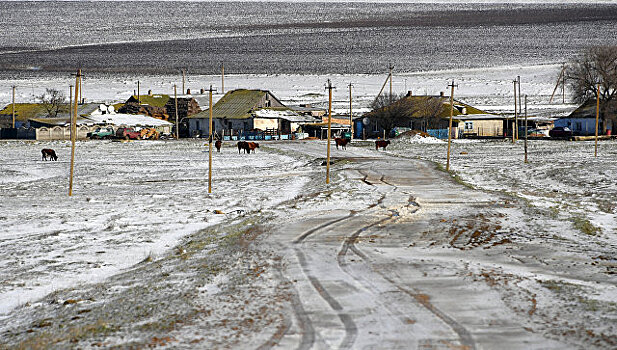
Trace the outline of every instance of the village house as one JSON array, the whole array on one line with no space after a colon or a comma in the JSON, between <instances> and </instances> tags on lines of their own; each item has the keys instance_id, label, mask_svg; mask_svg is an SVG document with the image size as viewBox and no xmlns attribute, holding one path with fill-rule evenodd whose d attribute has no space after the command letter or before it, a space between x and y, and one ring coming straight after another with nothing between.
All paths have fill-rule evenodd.
<instances>
[{"instance_id":1,"label":"village house","mask_svg":"<svg viewBox=\"0 0 617 350\"><path fill-rule=\"evenodd\" d=\"M141 114L164 120L168 120L169 116L165 107L167 103L170 99L169 95L161 94L153 94L150 90L147 95L133 95L123 104L119 104L115 106L119 113L134 114Z\"/></svg>"},{"instance_id":2,"label":"village house","mask_svg":"<svg viewBox=\"0 0 617 350\"><path fill-rule=\"evenodd\" d=\"M580 106L569 115L555 120L554 125L556 127L568 127L575 135L586 136L595 135L595 123L596 117L597 99L589 100ZM616 116L614 112L612 113L601 108L599 113L598 130L599 135L612 135L613 120Z\"/></svg>"},{"instance_id":3,"label":"village house","mask_svg":"<svg viewBox=\"0 0 617 350\"><path fill-rule=\"evenodd\" d=\"M404 103L408 108L413 109L413 113L408 117L395 121L394 126L398 131L413 130L420 130L439 138L447 138L450 112L450 98L442 93L437 96L414 96L410 93L400 101L395 103ZM471 137L503 137L513 128L507 117L486 112L458 100L453 100L453 122L452 129L454 138ZM354 133L356 137L384 137L385 131L384 122L379 119L379 114L374 111L367 113L363 116L354 117ZM385 135L385 137L390 137L395 135Z\"/></svg>"},{"instance_id":4,"label":"village house","mask_svg":"<svg viewBox=\"0 0 617 350\"><path fill-rule=\"evenodd\" d=\"M116 113L113 106L104 104L84 104L78 106L77 119L76 118L77 130L76 139L87 139L88 134L100 126L111 126L115 129L120 126L133 127L153 127L162 133L170 133L172 124L166 121L144 115L136 115ZM36 140L70 140L70 123L71 121L69 113L61 113L55 118L32 118L29 120L30 126L36 129Z\"/></svg>"},{"instance_id":5,"label":"village house","mask_svg":"<svg viewBox=\"0 0 617 350\"><path fill-rule=\"evenodd\" d=\"M286 138L302 124L315 121L315 117L299 115L287 107L270 92L266 90L258 90L238 89L226 93L220 100L215 103L212 110L213 126L214 131L220 136L229 139L256 138ZM209 135L209 110L205 110L187 118L191 136Z\"/></svg>"}]
</instances>

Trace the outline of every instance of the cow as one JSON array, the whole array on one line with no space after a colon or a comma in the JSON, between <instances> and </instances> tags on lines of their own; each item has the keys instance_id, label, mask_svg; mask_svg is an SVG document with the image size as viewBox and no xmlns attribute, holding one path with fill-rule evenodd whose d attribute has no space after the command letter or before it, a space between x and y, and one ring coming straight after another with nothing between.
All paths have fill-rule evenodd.
<instances>
[{"instance_id":1,"label":"cow","mask_svg":"<svg viewBox=\"0 0 617 350\"><path fill-rule=\"evenodd\" d=\"M259 144L255 142L248 142L247 145L248 148L247 149L248 153L250 153L252 150L254 154L255 153L255 149L258 148L259 148Z\"/></svg>"},{"instance_id":2,"label":"cow","mask_svg":"<svg viewBox=\"0 0 617 350\"><path fill-rule=\"evenodd\" d=\"M47 160L47 157L51 158L50 159L50 160L57 161L58 158L54 150L52 149L42 149L42 160Z\"/></svg>"},{"instance_id":3,"label":"cow","mask_svg":"<svg viewBox=\"0 0 617 350\"><path fill-rule=\"evenodd\" d=\"M390 144L390 140L384 141L386 140L377 140L376 142L375 140L376 150L379 150L380 147L386 150L386 147Z\"/></svg>"},{"instance_id":4,"label":"cow","mask_svg":"<svg viewBox=\"0 0 617 350\"><path fill-rule=\"evenodd\" d=\"M217 150L217 152L221 152L220 151L222 145L222 141L218 139L215 142L215 146Z\"/></svg>"},{"instance_id":5,"label":"cow","mask_svg":"<svg viewBox=\"0 0 617 350\"><path fill-rule=\"evenodd\" d=\"M241 150L244 150L246 154L246 150L248 149L248 143L245 141L239 141L238 143L237 141L237 146L239 154Z\"/></svg>"},{"instance_id":6,"label":"cow","mask_svg":"<svg viewBox=\"0 0 617 350\"><path fill-rule=\"evenodd\" d=\"M346 148L347 143L348 145L349 140L345 138L335 138L335 140L337 150L340 145L343 150L347 149Z\"/></svg>"}]
</instances>

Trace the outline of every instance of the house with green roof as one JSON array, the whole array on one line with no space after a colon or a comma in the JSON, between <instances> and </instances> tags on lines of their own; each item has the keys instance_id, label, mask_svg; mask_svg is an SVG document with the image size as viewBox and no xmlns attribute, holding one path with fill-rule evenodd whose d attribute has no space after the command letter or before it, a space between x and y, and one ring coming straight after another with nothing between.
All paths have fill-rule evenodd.
<instances>
[{"instance_id":1,"label":"house with green roof","mask_svg":"<svg viewBox=\"0 0 617 350\"><path fill-rule=\"evenodd\" d=\"M241 135L257 132L268 132L274 134L288 134L294 131L298 125L304 122L314 122L314 117L301 116L286 106L268 90L237 89L226 93L222 98L215 103L212 109L213 129L219 136L230 135ZM210 110L205 110L187 118L191 136L209 135L209 122Z\"/></svg>"},{"instance_id":2,"label":"house with green roof","mask_svg":"<svg viewBox=\"0 0 617 350\"><path fill-rule=\"evenodd\" d=\"M395 130L420 130L440 138L447 138L449 119L451 107L450 98L442 93L437 96L430 96L426 95L414 96L410 94L395 103L395 106L401 106L408 113L403 113L394 120L386 120L380 110L372 111L354 120L354 135L364 135L368 137L381 137L383 134ZM453 100L453 137L502 137L511 129L506 116L486 112L463 102L458 100Z\"/></svg>"}]
</instances>

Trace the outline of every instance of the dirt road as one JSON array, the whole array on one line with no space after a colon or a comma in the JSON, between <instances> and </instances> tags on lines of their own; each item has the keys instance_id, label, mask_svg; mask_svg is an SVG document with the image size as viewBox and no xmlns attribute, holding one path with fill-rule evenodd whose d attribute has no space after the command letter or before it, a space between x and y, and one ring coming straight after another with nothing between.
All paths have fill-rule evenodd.
<instances>
[{"instance_id":1,"label":"dirt road","mask_svg":"<svg viewBox=\"0 0 617 350\"><path fill-rule=\"evenodd\" d=\"M536 264L523 264L508 252L514 239L509 225L515 216L523 214L510 199L474 190L457 183L445 173L424 162L386 155L367 157L365 151L357 153L349 147L344 157L351 160L340 174L347 181L363 182L379 193L377 201L352 210L316 210L274 232L270 237L285 253L286 268L285 277L295 285L293 326L280 340L280 348L381 348L494 349L563 348L567 345L538 333L532 317L537 303L532 295L527 295L514 286L508 290L506 277L497 271L517 269L538 272ZM323 155L323 146L307 145L302 151L311 156ZM503 282L511 300L505 300L499 288ZM507 304L514 301L522 303L520 312L514 311L519 307ZM542 266L542 273L553 274L549 266ZM509 283L520 283L516 276Z\"/></svg>"}]
</instances>

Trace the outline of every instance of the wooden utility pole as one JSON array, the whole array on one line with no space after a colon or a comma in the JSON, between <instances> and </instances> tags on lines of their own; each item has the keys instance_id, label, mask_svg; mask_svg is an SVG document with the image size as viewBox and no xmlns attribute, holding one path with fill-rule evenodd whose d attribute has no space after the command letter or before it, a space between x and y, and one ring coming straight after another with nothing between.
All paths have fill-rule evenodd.
<instances>
[{"instance_id":1,"label":"wooden utility pole","mask_svg":"<svg viewBox=\"0 0 617 350\"><path fill-rule=\"evenodd\" d=\"M450 114L448 132L448 137L447 156L446 171L449 171L450 167L450 153L451 147L452 131L453 109L454 109L453 104L453 100L454 88L459 86L454 84L454 79L451 84L447 87L451 87L450 102L451 107L450 110Z\"/></svg>"},{"instance_id":2,"label":"wooden utility pole","mask_svg":"<svg viewBox=\"0 0 617 350\"><path fill-rule=\"evenodd\" d=\"M182 90L181 90L183 95L186 94L185 84L186 74L185 69L182 69Z\"/></svg>"},{"instance_id":3,"label":"wooden utility pole","mask_svg":"<svg viewBox=\"0 0 617 350\"><path fill-rule=\"evenodd\" d=\"M179 140L179 129L178 110L177 89L177 85L174 84L174 90L175 108L175 112L176 130L176 140Z\"/></svg>"},{"instance_id":4,"label":"wooden utility pole","mask_svg":"<svg viewBox=\"0 0 617 350\"><path fill-rule=\"evenodd\" d=\"M565 72L566 66L567 65L563 64L562 69L557 79L557 81L554 89L550 98L549 103L552 103L555 93L557 90L561 82L562 87L563 91L563 103L565 103L565 87L564 89L565 83Z\"/></svg>"},{"instance_id":5,"label":"wooden utility pole","mask_svg":"<svg viewBox=\"0 0 617 350\"><path fill-rule=\"evenodd\" d=\"M352 87L353 87L352 83L349 83L348 88L349 86L349 116L350 124L351 138L353 141L353 127L352 108Z\"/></svg>"},{"instance_id":6,"label":"wooden utility pole","mask_svg":"<svg viewBox=\"0 0 617 350\"><path fill-rule=\"evenodd\" d=\"M379 97L383 91L391 76L391 74L389 74L383 84L379 92L376 97L376 99L379 98Z\"/></svg>"},{"instance_id":7,"label":"wooden utility pole","mask_svg":"<svg viewBox=\"0 0 617 350\"><path fill-rule=\"evenodd\" d=\"M221 68L221 89L222 89L221 93L224 94L225 89L224 88L224 63L222 63Z\"/></svg>"},{"instance_id":8,"label":"wooden utility pole","mask_svg":"<svg viewBox=\"0 0 617 350\"><path fill-rule=\"evenodd\" d=\"M141 104L140 95L140 82L138 79L137 84L137 94L138 104Z\"/></svg>"},{"instance_id":9,"label":"wooden utility pole","mask_svg":"<svg viewBox=\"0 0 617 350\"><path fill-rule=\"evenodd\" d=\"M394 67L394 66L390 64L389 67L390 86L390 102L392 101L393 97L393 81L392 71Z\"/></svg>"},{"instance_id":10,"label":"wooden utility pole","mask_svg":"<svg viewBox=\"0 0 617 350\"><path fill-rule=\"evenodd\" d=\"M212 95L213 91L212 85L210 85L209 92L209 164L208 187L208 193L212 193L212 165L213 143L213 114Z\"/></svg>"},{"instance_id":11,"label":"wooden utility pole","mask_svg":"<svg viewBox=\"0 0 617 350\"><path fill-rule=\"evenodd\" d=\"M562 104L565 104L565 81L566 79L565 72L562 76ZM564 65L564 70L565 68L565 63Z\"/></svg>"},{"instance_id":12,"label":"wooden utility pole","mask_svg":"<svg viewBox=\"0 0 617 350\"><path fill-rule=\"evenodd\" d=\"M70 175L69 188L69 196L72 196L73 181L74 169L75 147L76 137L76 125L77 113L78 99L81 93L80 89L81 83L81 69L79 69L76 76L75 93L75 101L74 108L71 120L71 141L72 145L71 152Z\"/></svg>"},{"instance_id":13,"label":"wooden utility pole","mask_svg":"<svg viewBox=\"0 0 617 350\"><path fill-rule=\"evenodd\" d=\"M69 116L71 121L72 121L73 109L73 85L70 85L69 94Z\"/></svg>"},{"instance_id":14,"label":"wooden utility pole","mask_svg":"<svg viewBox=\"0 0 617 350\"><path fill-rule=\"evenodd\" d=\"M523 106L522 102L521 85L521 81L520 76L517 76L518 93L519 111L518 115L520 116L522 113ZM519 139L518 126L517 128L517 140Z\"/></svg>"},{"instance_id":15,"label":"wooden utility pole","mask_svg":"<svg viewBox=\"0 0 617 350\"><path fill-rule=\"evenodd\" d=\"M595 144L594 157L597 157L598 139L598 133L599 117L600 97L600 84L598 81L597 86L597 99L596 110L595 131Z\"/></svg>"},{"instance_id":16,"label":"wooden utility pole","mask_svg":"<svg viewBox=\"0 0 617 350\"><path fill-rule=\"evenodd\" d=\"M518 116L517 95L517 81L516 79L513 81L514 85L514 111L515 113L513 122L512 135L512 143L515 143L518 126Z\"/></svg>"},{"instance_id":17,"label":"wooden utility pole","mask_svg":"<svg viewBox=\"0 0 617 350\"><path fill-rule=\"evenodd\" d=\"M83 104L83 100L82 93L83 89L82 82L82 80L80 76L79 83L79 104Z\"/></svg>"},{"instance_id":18,"label":"wooden utility pole","mask_svg":"<svg viewBox=\"0 0 617 350\"><path fill-rule=\"evenodd\" d=\"M332 91L334 88L331 83L330 79L328 79L326 89L329 90L329 94L328 115L328 123L327 142L327 146L326 169L326 184L330 184L330 154L331 132L331 125L332 103Z\"/></svg>"},{"instance_id":19,"label":"wooden utility pole","mask_svg":"<svg viewBox=\"0 0 617 350\"><path fill-rule=\"evenodd\" d=\"M524 112L525 120L525 131L524 148L524 152L525 154L524 159L524 163L528 163L528 148L527 144L528 138L528 128L527 109L527 95L525 95L525 108Z\"/></svg>"},{"instance_id":20,"label":"wooden utility pole","mask_svg":"<svg viewBox=\"0 0 617 350\"><path fill-rule=\"evenodd\" d=\"M15 128L15 94L16 86L12 86L12 128Z\"/></svg>"}]
</instances>

